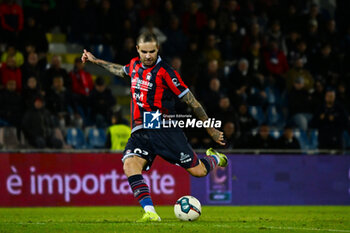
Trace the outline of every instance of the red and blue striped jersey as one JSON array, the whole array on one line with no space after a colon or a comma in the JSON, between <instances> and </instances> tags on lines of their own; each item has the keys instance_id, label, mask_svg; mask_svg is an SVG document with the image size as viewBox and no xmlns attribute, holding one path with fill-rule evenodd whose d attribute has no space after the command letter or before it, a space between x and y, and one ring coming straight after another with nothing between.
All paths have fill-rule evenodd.
<instances>
[{"instance_id":1,"label":"red and blue striped jersey","mask_svg":"<svg viewBox=\"0 0 350 233\"><path fill-rule=\"evenodd\" d=\"M124 72L131 77L131 109L132 131L133 132L139 129L143 128L143 112L151 112L159 110L163 114L175 114L175 98L182 98L189 90L182 80L178 72L171 67L159 57L156 63L153 67L144 67L138 57L131 59L130 63L124 66Z\"/></svg>"}]
</instances>

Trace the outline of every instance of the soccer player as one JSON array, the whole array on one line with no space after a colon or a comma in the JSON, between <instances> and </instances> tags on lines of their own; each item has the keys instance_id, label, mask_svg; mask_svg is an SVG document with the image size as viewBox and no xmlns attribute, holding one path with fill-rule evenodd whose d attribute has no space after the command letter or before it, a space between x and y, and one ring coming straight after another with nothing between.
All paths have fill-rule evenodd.
<instances>
[{"instance_id":1,"label":"soccer player","mask_svg":"<svg viewBox=\"0 0 350 233\"><path fill-rule=\"evenodd\" d=\"M85 50L84 51L81 58L84 63L88 61L94 64L101 66L116 75L124 78L131 77L131 105L132 133L123 153L123 168L135 197L143 208L145 212L143 216L138 222L147 222L160 221L161 219L156 212L151 198L149 188L142 176L142 171L149 169L157 154L159 155L170 163L177 164L186 169L192 176L199 177L204 177L217 166L225 167L228 163L227 157L223 154L216 151L211 148L207 150L205 157L199 160L196 154L190 145L181 129L177 128L143 129L144 113L149 113L153 112L153 117L158 117L160 113L167 114L175 114L175 98L179 98L190 106L198 119L204 121L208 119L206 112L182 80L179 74L166 63L161 58L158 54L159 48L159 44L155 35L150 33L144 33L138 37L136 47L139 57L133 58L130 63L124 66L105 61L97 58L91 53ZM207 131L214 141L221 145L225 144L222 132L214 128L207 128Z\"/></svg>"}]
</instances>

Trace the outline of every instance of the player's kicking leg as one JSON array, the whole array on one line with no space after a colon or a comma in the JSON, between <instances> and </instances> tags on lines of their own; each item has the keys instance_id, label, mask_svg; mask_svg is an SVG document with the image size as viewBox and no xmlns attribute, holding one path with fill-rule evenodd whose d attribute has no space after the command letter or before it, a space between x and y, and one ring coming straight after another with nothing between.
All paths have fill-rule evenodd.
<instances>
[{"instance_id":1,"label":"player's kicking leg","mask_svg":"<svg viewBox=\"0 0 350 233\"><path fill-rule=\"evenodd\" d=\"M146 160L142 158L135 155L128 157L124 160L124 164L123 168L125 173L128 178L129 183L135 197L143 208L145 212L142 218L136 221L139 222L154 222L161 221L161 219L156 212L150 195L150 190L144 179L143 180L142 171L147 162Z\"/></svg>"},{"instance_id":2,"label":"player's kicking leg","mask_svg":"<svg viewBox=\"0 0 350 233\"><path fill-rule=\"evenodd\" d=\"M190 174L197 177L201 177L205 176L210 172L216 167L218 166L222 167L226 167L228 164L228 160L226 155L218 152L215 150L211 148L210 148L206 151L206 155L204 158L200 159L201 163L200 162L197 166L187 169L187 170Z\"/></svg>"}]
</instances>

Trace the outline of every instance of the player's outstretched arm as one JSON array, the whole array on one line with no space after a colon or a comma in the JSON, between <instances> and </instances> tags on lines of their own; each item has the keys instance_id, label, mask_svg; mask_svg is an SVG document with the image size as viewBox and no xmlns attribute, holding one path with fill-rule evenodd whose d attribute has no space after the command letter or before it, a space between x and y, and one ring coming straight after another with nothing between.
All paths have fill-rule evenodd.
<instances>
[{"instance_id":1,"label":"player's outstretched arm","mask_svg":"<svg viewBox=\"0 0 350 233\"><path fill-rule=\"evenodd\" d=\"M84 51L81 58L82 62L84 63L88 61L92 63L100 66L106 69L112 73L120 77L125 78L127 77L123 69L123 66L121 65L105 61L106 60L99 59L95 57L92 53L84 49Z\"/></svg>"},{"instance_id":2,"label":"player's outstretched arm","mask_svg":"<svg viewBox=\"0 0 350 233\"><path fill-rule=\"evenodd\" d=\"M199 120L204 121L208 119L208 117L205 111L201 105L196 99L190 90L188 93L183 96L181 100L188 104L192 109L194 113ZM221 145L225 145L223 136L223 132L220 131L214 128L207 128L207 131L214 141Z\"/></svg>"}]
</instances>

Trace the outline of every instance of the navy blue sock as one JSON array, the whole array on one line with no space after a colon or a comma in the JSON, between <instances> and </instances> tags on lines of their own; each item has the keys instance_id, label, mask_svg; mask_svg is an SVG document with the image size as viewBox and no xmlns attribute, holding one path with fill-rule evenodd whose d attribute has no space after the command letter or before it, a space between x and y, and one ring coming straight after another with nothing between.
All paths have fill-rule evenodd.
<instances>
[{"instance_id":1,"label":"navy blue sock","mask_svg":"<svg viewBox=\"0 0 350 233\"><path fill-rule=\"evenodd\" d=\"M145 206L153 206L153 203L150 194L149 188L147 184L145 182L142 175L141 174L139 175L135 175L128 177L128 180L135 197L139 202L142 207L145 208Z\"/></svg>"},{"instance_id":2,"label":"navy blue sock","mask_svg":"<svg viewBox=\"0 0 350 233\"><path fill-rule=\"evenodd\" d=\"M202 163L203 163L206 168L207 172L207 174L211 171L217 166L218 162L216 158L217 157L212 156L208 155L210 156L205 156L204 158L200 159Z\"/></svg>"}]
</instances>

